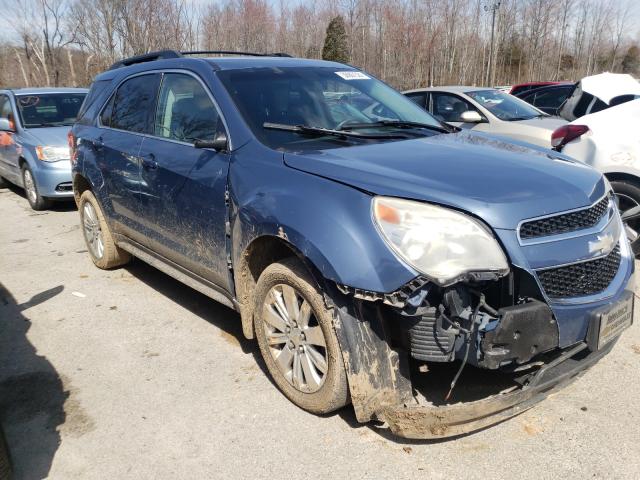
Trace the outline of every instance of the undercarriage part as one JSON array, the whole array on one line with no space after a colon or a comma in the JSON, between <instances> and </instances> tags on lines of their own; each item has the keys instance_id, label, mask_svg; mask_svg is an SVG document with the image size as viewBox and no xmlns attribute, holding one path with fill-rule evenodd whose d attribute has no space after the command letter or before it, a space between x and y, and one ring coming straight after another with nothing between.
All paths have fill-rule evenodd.
<instances>
[{"instance_id":1,"label":"undercarriage part","mask_svg":"<svg viewBox=\"0 0 640 480\"><path fill-rule=\"evenodd\" d=\"M559 341L559 333L557 324L550 309L545 303L536 300L532 300L524 304L501 308L498 312L499 316L497 320L488 325L483 333L481 342L481 350L483 357L478 363L486 368L493 369L512 362L522 364L527 362L537 355L558 347Z\"/></svg>"},{"instance_id":2,"label":"undercarriage part","mask_svg":"<svg viewBox=\"0 0 640 480\"><path fill-rule=\"evenodd\" d=\"M422 315L418 317L416 323L411 326L408 330L411 357L417 360L439 362L451 362L454 358L454 346L457 333L452 329L444 329L442 325L440 313L432 306Z\"/></svg>"}]
</instances>

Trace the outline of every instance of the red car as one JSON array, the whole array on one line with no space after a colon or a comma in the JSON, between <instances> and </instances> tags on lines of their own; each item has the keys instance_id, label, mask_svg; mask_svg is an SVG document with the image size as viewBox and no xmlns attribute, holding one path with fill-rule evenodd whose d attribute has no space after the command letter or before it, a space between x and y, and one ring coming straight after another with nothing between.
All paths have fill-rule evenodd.
<instances>
[{"instance_id":1,"label":"red car","mask_svg":"<svg viewBox=\"0 0 640 480\"><path fill-rule=\"evenodd\" d=\"M510 88L512 89L508 92L512 95L515 95L537 88L550 85L556 85L563 84L569 82L557 81L543 81L541 82L531 82L514 85Z\"/></svg>"}]
</instances>

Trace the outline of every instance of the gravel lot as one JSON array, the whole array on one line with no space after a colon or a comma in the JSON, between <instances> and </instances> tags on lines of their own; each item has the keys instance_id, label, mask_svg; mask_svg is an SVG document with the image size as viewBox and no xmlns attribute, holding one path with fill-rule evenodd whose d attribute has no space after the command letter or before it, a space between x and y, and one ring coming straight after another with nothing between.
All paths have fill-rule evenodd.
<instances>
[{"instance_id":1,"label":"gravel lot","mask_svg":"<svg viewBox=\"0 0 640 480\"><path fill-rule=\"evenodd\" d=\"M418 479L515 478L640 478L640 381L640 330L638 319L610 355L577 382L521 416L475 434L454 440L435 442L412 442L390 437L385 430L357 424L350 408L324 418L308 414L285 400L265 375L256 345L243 339L238 315L137 260L125 269L104 272L93 267L85 250L75 207L63 204L48 212L32 212L18 189L0 190L0 415L13 455L17 479L170 478L414 478Z\"/></svg>"}]
</instances>

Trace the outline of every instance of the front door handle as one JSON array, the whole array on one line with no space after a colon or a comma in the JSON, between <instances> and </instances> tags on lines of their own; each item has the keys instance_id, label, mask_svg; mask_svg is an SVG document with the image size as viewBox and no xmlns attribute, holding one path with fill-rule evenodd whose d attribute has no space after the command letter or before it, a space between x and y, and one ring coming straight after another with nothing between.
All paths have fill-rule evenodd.
<instances>
[{"instance_id":1,"label":"front door handle","mask_svg":"<svg viewBox=\"0 0 640 480\"><path fill-rule=\"evenodd\" d=\"M155 170L158 168L158 164L155 159L155 156L152 154L147 155L149 156L145 156L141 157L141 161L142 167L146 170Z\"/></svg>"}]
</instances>

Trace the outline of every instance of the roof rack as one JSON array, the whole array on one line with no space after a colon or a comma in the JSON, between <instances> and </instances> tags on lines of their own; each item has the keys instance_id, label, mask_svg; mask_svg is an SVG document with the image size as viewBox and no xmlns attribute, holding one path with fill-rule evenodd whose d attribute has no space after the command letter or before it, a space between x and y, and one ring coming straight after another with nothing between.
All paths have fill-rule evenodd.
<instances>
[{"instance_id":1,"label":"roof rack","mask_svg":"<svg viewBox=\"0 0 640 480\"><path fill-rule=\"evenodd\" d=\"M280 52L270 53L261 53L238 51L216 50L205 51L181 51L180 53L183 55L198 55L209 54L232 55L250 56L263 57L292 57L289 54Z\"/></svg>"},{"instance_id":2,"label":"roof rack","mask_svg":"<svg viewBox=\"0 0 640 480\"><path fill-rule=\"evenodd\" d=\"M219 50L187 51L180 52L175 50L167 50L151 52L126 58L111 65L110 70L116 69L136 64L141 63L165 59L171 59L180 58L186 55L203 55L208 54L231 55L253 56L260 57L292 57L288 54L284 53L259 53L236 51Z\"/></svg>"},{"instance_id":3,"label":"roof rack","mask_svg":"<svg viewBox=\"0 0 640 480\"><path fill-rule=\"evenodd\" d=\"M173 50L162 50L160 51L151 52L144 54L138 55L127 58L114 63L110 68L111 70L128 66L135 64L158 60L165 59L179 58L182 57L181 53L177 51Z\"/></svg>"}]
</instances>

